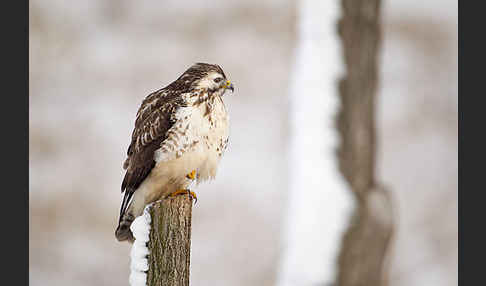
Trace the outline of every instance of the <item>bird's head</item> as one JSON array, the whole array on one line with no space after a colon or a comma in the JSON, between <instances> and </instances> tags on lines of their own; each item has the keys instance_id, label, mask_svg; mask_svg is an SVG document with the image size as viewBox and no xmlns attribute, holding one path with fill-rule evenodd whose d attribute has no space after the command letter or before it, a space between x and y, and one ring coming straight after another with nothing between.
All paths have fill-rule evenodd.
<instances>
[{"instance_id":1,"label":"bird's head","mask_svg":"<svg viewBox=\"0 0 486 286\"><path fill-rule=\"evenodd\" d=\"M234 87L232 83L226 77L223 71L219 65L215 65L204 63L197 63L193 65L181 75L177 81L184 85L191 90L200 90L207 91L209 95L217 95L222 96L226 90L230 90L234 93Z\"/></svg>"}]
</instances>

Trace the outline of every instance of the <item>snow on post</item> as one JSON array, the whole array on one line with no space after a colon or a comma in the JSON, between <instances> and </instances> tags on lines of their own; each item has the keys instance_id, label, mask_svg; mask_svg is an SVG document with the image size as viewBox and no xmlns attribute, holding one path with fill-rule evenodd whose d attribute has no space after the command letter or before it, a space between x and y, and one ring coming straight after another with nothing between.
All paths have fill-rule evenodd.
<instances>
[{"instance_id":1,"label":"snow on post","mask_svg":"<svg viewBox=\"0 0 486 286\"><path fill-rule=\"evenodd\" d=\"M148 261L147 257L149 253L149 248L148 250L147 244L149 240L150 230L151 217L149 211L151 205L147 205L144 210L143 214L135 219L130 227L131 230L135 239L131 249L130 256L130 269L129 284L132 286L145 286L147 276L146 271L148 271Z\"/></svg>"},{"instance_id":2,"label":"snow on post","mask_svg":"<svg viewBox=\"0 0 486 286\"><path fill-rule=\"evenodd\" d=\"M135 219L131 226L135 240L132 247L131 254L131 273L129 279L130 285L134 286L145 285L151 286L160 285L189 285L191 241L191 237L192 205L194 201L192 196L184 195L171 196L155 202L147 206L144 210L143 214Z\"/></svg>"}]
</instances>

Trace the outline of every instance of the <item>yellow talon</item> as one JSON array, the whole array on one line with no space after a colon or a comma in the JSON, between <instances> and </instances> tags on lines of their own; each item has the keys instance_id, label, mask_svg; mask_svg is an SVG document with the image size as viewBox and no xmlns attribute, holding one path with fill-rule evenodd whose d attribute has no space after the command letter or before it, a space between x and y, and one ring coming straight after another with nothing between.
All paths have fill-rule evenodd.
<instances>
[{"instance_id":1,"label":"yellow talon","mask_svg":"<svg viewBox=\"0 0 486 286\"><path fill-rule=\"evenodd\" d=\"M183 195L188 194L195 200L195 204L197 202L197 198L196 194L188 189L181 189L174 192L169 195L170 197L174 197L178 195Z\"/></svg>"},{"instance_id":2,"label":"yellow talon","mask_svg":"<svg viewBox=\"0 0 486 286\"><path fill-rule=\"evenodd\" d=\"M182 189L178 190L170 194L170 197L174 197L178 195L187 194L188 192L189 191L185 189Z\"/></svg>"},{"instance_id":3,"label":"yellow talon","mask_svg":"<svg viewBox=\"0 0 486 286\"><path fill-rule=\"evenodd\" d=\"M191 180L194 180L196 177L196 170L193 170L192 172L186 175L186 179L187 178Z\"/></svg>"},{"instance_id":4,"label":"yellow talon","mask_svg":"<svg viewBox=\"0 0 486 286\"><path fill-rule=\"evenodd\" d=\"M189 193L195 201L194 204L198 203L197 202L197 197L195 193L196 192L189 191Z\"/></svg>"}]
</instances>

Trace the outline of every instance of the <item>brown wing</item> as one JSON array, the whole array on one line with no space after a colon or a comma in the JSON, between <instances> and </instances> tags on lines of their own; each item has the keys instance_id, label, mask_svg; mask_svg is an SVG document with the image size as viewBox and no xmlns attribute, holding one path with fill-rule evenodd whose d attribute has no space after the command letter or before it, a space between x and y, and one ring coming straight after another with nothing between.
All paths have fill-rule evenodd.
<instances>
[{"instance_id":1,"label":"brown wing","mask_svg":"<svg viewBox=\"0 0 486 286\"><path fill-rule=\"evenodd\" d=\"M174 123L171 118L178 108L185 105L179 92L167 90L165 88L151 94L145 98L137 113L137 115L130 145L127 152L128 156L124 163L123 167L127 170L121 186L121 191L125 192L120 211L120 220L125 212L134 193L139 186L148 175L155 165L154 156L154 152L160 147L162 142L166 139L166 133Z\"/></svg>"}]
</instances>

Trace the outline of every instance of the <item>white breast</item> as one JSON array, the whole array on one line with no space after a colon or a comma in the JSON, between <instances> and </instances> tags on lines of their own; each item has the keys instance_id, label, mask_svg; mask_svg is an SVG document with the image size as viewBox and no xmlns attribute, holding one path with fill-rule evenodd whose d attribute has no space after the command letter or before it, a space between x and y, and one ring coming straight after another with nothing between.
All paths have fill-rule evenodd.
<instances>
[{"instance_id":1,"label":"white breast","mask_svg":"<svg viewBox=\"0 0 486 286\"><path fill-rule=\"evenodd\" d=\"M214 96L208 105L204 103L187 107L181 108L175 116L177 120L173 127L168 132L168 137L163 143L160 149L155 152L155 160L157 164L152 173L169 172L170 176L181 177L183 178L193 170L197 170L198 182L215 177L220 159L224 152L228 141L229 125L229 118L222 100L219 96ZM171 167L170 171L163 167Z\"/></svg>"},{"instance_id":2,"label":"white breast","mask_svg":"<svg viewBox=\"0 0 486 286\"><path fill-rule=\"evenodd\" d=\"M229 120L223 101L219 96L215 96L210 107L205 104L196 105L182 108L175 114L176 122L172 128L168 131L167 138L153 156L156 164L147 177L136 191L130 207L130 212L137 216L141 214L145 205L178 190L187 188L190 183L186 178L187 174L196 169L198 183L216 176L217 168L228 142Z\"/></svg>"}]
</instances>

